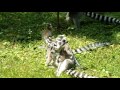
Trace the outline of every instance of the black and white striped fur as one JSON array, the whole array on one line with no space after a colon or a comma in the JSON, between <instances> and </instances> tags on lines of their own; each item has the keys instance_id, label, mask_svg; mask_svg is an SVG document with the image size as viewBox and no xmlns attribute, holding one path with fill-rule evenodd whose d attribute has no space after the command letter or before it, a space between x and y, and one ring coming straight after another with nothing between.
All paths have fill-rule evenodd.
<instances>
[{"instance_id":1,"label":"black and white striped fur","mask_svg":"<svg viewBox=\"0 0 120 90\"><path fill-rule=\"evenodd\" d=\"M68 74L78 78L96 78L98 77L91 76L81 72L79 72L75 70L72 69L76 67L76 65L80 65L79 64L76 59L74 55L74 54L79 53L81 53L88 50L94 49L98 47L103 47L101 46L109 45L109 43L98 43L90 44L86 46L75 50L71 50L71 48L69 46L65 36L63 35L59 35L55 40L54 42L51 43L51 46L50 43L48 42L49 43L48 46L49 44L51 48L52 47L51 51L54 56L54 60L53 60L55 65L57 68L56 75L59 76L60 76L62 72L66 72ZM55 44L53 45L52 43L53 43ZM53 51L55 52L52 52Z\"/></svg>"},{"instance_id":2,"label":"black and white striped fur","mask_svg":"<svg viewBox=\"0 0 120 90\"><path fill-rule=\"evenodd\" d=\"M98 14L94 12L85 12L85 15L94 19L105 22L116 24L120 24L120 20L116 18L106 16Z\"/></svg>"},{"instance_id":3,"label":"black and white striped fur","mask_svg":"<svg viewBox=\"0 0 120 90\"><path fill-rule=\"evenodd\" d=\"M89 44L80 48L79 48L72 50L73 54L83 53L83 52L96 49L97 48L110 45L112 43L106 42L97 42L95 43Z\"/></svg>"},{"instance_id":4,"label":"black and white striped fur","mask_svg":"<svg viewBox=\"0 0 120 90\"><path fill-rule=\"evenodd\" d=\"M64 37L63 36L62 34L59 38L57 38L54 40L49 37L48 38L47 37L45 41L47 45L47 47L46 52L47 50L46 57L46 66L51 65L49 64L53 61L52 65L53 64L56 64L54 63L56 59L56 57L59 53L62 46L67 43L66 41L66 37L63 38L61 38L61 36ZM57 65L55 65L55 66L56 66Z\"/></svg>"},{"instance_id":5,"label":"black and white striped fur","mask_svg":"<svg viewBox=\"0 0 120 90\"><path fill-rule=\"evenodd\" d=\"M47 47L48 45L47 52L50 52L48 53L47 53L46 57L47 55L46 60L46 65L49 65L52 60L54 62L52 63L55 67L56 66L56 62L55 61L60 52L62 48L61 47L65 45L65 44L69 42L66 41L66 37L63 36L65 35L59 35L56 39L51 42L48 40L46 41L48 41L47 44L48 44ZM52 58L49 57L52 56ZM50 58L50 59L49 60L49 58Z\"/></svg>"},{"instance_id":6,"label":"black and white striped fur","mask_svg":"<svg viewBox=\"0 0 120 90\"><path fill-rule=\"evenodd\" d=\"M81 73L77 71L73 70L74 68L75 70L76 65L80 65L79 64L76 59L71 49L72 48L70 48L68 43L63 44L65 45L61 45L61 46L55 50L59 51L59 53L56 57L57 67L56 76L59 76L63 73L61 72L66 72L66 73L75 77L82 78L95 78L97 77L87 75L87 74L81 72ZM67 40L65 41L67 42Z\"/></svg>"},{"instance_id":7,"label":"black and white striped fur","mask_svg":"<svg viewBox=\"0 0 120 90\"><path fill-rule=\"evenodd\" d=\"M79 72L75 70L70 69L66 71L66 74L69 75L73 76L77 78L97 78L99 77L91 76L82 72Z\"/></svg>"},{"instance_id":8,"label":"black and white striped fur","mask_svg":"<svg viewBox=\"0 0 120 90\"><path fill-rule=\"evenodd\" d=\"M58 62L58 67L56 72L56 76L58 76L58 77L64 72L68 75L70 75L76 78L99 78L95 76L91 76L85 73L81 72L75 70L76 65L75 61L72 60L74 59L64 59L64 61L60 62Z\"/></svg>"},{"instance_id":9,"label":"black and white striped fur","mask_svg":"<svg viewBox=\"0 0 120 90\"><path fill-rule=\"evenodd\" d=\"M81 72L81 73L71 69L75 69L76 65L80 65L79 64L76 59L74 55L76 53L72 53L75 51L72 51L68 44L68 41L67 41L65 36L64 35L60 35L55 39L53 40L50 36L49 30L45 30L44 34L43 36L45 41L47 45L47 53L46 64L48 66L52 60L53 62L56 66L57 68L56 75L59 76L60 76L62 72L65 72L70 75L81 78L95 78L94 76L90 76ZM95 46L99 45L98 44L96 45L91 45L93 44L89 45L89 46L93 46L92 49ZM86 50L81 49L77 50L79 49L76 50L79 51L80 54L80 50L84 51ZM89 51L91 49L90 47Z\"/></svg>"},{"instance_id":10,"label":"black and white striped fur","mask_svg":"<svg viewBox=\"0 0 120 90\"><path fill-rule=\"evenodd\" d=\"M80 27L80 17L83 15L90 17L96 20L102 21L108 23L118 24L119 25L120 24L120 20L116 18L106 16L98 14L99 13L91 12L67 12L66 19L66 21L70 21L71 20L75 25L76 29L79 29Z\"/></svg>"},{"instance_id":11,"label":"black and white striped fur","mask_svg":"<svg viewBox=\"0 0 120 90\"><path fill-rule=\"evenodd\" d=\"M47 45L48 43L47 49L46 62L46 66L48 66L52 60L54 63L51 64L54 64L56 67L56 63L54 61L56 60L56 56L58 56L61 52L59 51L62 51L61 48L62 50L61 46L62 48L65 44L65 47L69 48L68 47L67 43L69 43L66 41L66 37L63 35L59 35L54 41L48 38L46 39L48 39L47 42L48 40ZM72 56L70 57L68 58L72 58L74 57L71 57L75 54L84 52L90 50L97 49L95 48L106 46L111 44L106 42L104 43L97 42L97 43L90 44L77 49L72 50L70 49L71 50L67 49L66 52L70 55ZM74 59L78 66L79 66L79 64L76 59L75 56ZM66 54L65 52L64 54ZM63 37L65 38L62 38Z\"/></svg>"}]
</instances>

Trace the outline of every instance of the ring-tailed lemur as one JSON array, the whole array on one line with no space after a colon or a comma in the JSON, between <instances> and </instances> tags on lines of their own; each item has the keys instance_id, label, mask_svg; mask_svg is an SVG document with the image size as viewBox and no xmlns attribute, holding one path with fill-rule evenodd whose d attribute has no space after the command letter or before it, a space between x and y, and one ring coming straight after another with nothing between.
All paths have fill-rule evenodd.
<instances>
[{"instance_id":1,"label":"ring-tailed lemur","mask_svg":"<svg viewBox=\"0 0 120 90\"><path fill-rule=\"evenodd\" d=\"M89 44L80 48L79 48L72 50L73 54L83 53L83 52L95 49L99 47L107 46L111 44L112 43L106 42L94 42L96 43Z\"/></svg>"},{"instance_id":2,"label":"ring-tailed lemur","mask_svg":"<svg viewBox=\"0 0 120 90\"><path fill-rule=\"evenodd\" d=\"M60 48L55 48L55 52L58 52L59 53L56 57L57 66L59 67L57 67L56 76L60 76L62 72L66 72L66 73L75 77L82 78L95 78L97 77L86 75L88 74L78 72L74 70L71 69L75 69L76 65L80 65L79 64L76 59L70 47L69 48L69 44L67 43L61 45L58 44L60 43L56 44L56 45L60 46L58 47ZM56 40L61 41L63 41L63 39L65 43L65 40L66 40L66 43L67 41L65 37L64 35L59 35Z\"/></svg>"},{"instance_id":3,"label":"ring-tailed lemur","mask_svg":"<svg viewBox=\"0 0 120 90\"><path fill-rule=\"evenodd\" d=\"M60 76L61 73L65 71L66 73L75 77L82 78L95 78L97 77L86 75L88 74L78 72L78 71L73 70L70 68L74 68L77 63L78 65L76 58L75 59L74 54L83 52L88 50L98 48L96 47L101 47L107 45L109 45L109 43L97 43L91 44L85 47L79 48L81 49L76 49L76 52L75 50L73 54L73 52L70 48L68 44L64 35L59 35L56 39L56 47L53 46L55 51L55 52L59 53L56 57L57 66L58 66L56 73L57 76ZM61 43L57 43L57 41L59 42Z\"/></svg>"},{"instance_id":4,"label":"ring-tailed lemur","mask_svg":"<svg viewBox=\"0 0 120 90\"><path fill-rule=\"evenodd\" d=\"M116 24L120 24L120 20L119 19L106 16L98 14L99 13L91 12L67 12L66 17L66 21L71 21L69 20L73 21L74 25L75 23L75 28L78 29L80 28L80 16L84 14L85 15L94 19L105 22Z\"/></svg>"},{"instance_id":5,"label":"ring-tailed lemur","mask_svg":"<svg viewBox=\"0 0 120 90\"><path fill-rule=\"evenodd\" d=\"M76 77L83 78L91 77L91 78L94 76L87 76L87 74L76 72L77 71L70 69L73 68L77 65L75 64L79 65L79 64L74 56L74 54L83 52L84 51L90 50L91 49L95 49L95 48L103 46L108 45L108 43L101 43L103 44L99 43L91 44L87 46L83 47L79 49L74 50L72 51L69 46L65 36L64 35L60 35L54 40L50 38L49 34L51 35L48 28L46 29L48 30L44 30L43 35L44 33L43 37L44 37L45 41L47 45L47 52L46 65L49 65L52 60L53 62L57 67L56 75L59 76L60 76L61 73L65 71L66 71L66 73ZM45 37L44 35L48 35L46 36Z\"/></svg>"},{"instance_id":6,"label":"ring-tailed lemur","mask_svg":"<svg viewBox=\"0 0 120 90\"><path fill-rule=\"evenodd\" d=\"M54 43L52 37L52 25L49 23L45 23L43 24L47 26L44 27L44 30L42 32L42 37L44 40L46 44L46 61L45 66L48 66L53 59L55 59L53 54L51 53L55 51L51 51L55 49L52 49L52 46L54 46Z\"/></svg>"},{"instance_id":7,"label":"ring-tailed lemur","mask_svg":"<svg viewBox=\"0 0 120 90\"><path fill-rule=\"evenodd\" d=\"M58 38L55 40L53 40L52 36L51 38L52 34L51 31L52 33L52 25L49 23L45 23L46 25L45 29L42 31L42 36L46 44L46 61L45 66L49 66L51 63L53 66L53 63L55 67L56 66L54 62L55 62L56 58L56 55L60 53L57 52L59 51L55 52L56 49L61 48L59 47L63 45L68 42L64 42L66 41L62 38L60 41Z\"/></svg>"}]
</instances>

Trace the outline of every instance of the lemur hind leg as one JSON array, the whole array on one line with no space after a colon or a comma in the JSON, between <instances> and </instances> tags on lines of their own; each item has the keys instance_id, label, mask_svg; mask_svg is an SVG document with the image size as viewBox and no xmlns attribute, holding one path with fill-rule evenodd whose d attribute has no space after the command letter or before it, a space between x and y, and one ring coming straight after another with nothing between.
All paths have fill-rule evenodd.
<instances>
[{"instance_id":1,"label":"lemur hind leg","mask_svg":"<svg viewBox=\"0 0 120 90\"><path fill-rule=\"evenodd\" d=\"M73 61L69 59L65 59L63 62L59 62L58 67L56 72L56 76L60 76L62 72L63 72L69 69L73 68L74 64L74 61Z\"/></svg>"},{"instance_id":2,"label":"lemur hind leg","mask_svg":"<svg viewBox=\"0 0 120 90\"><path fill-rule=\"evenodd\" d=\"M80 13L78 12L68 12L66 16L66 21L70 22L70 20L73 24L74 22L75 28L75 29L79 30L80 28Z\"/></svg>"}]
</instances>

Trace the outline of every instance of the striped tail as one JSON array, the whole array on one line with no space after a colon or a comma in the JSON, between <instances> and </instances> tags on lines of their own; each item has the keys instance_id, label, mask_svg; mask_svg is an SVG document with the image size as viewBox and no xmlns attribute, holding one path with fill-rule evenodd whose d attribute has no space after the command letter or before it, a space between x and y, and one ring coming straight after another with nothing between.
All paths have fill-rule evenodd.
<instances>
[{"instance_id":1,"label":"striped tail","mask_svg":"<svg viewBox=\"0 0 120 90\"><path fill-rule=\"evenodd\" d=\"M97 20L107 22L109 23L120 24L120 20L119 19L106 16L97 14L98 13L91 12L87 12L85 13L86 15L87 16Z\"/></svg>"},{"instance_id":2,"label":"striped tail","mask_svg":"<svg viewBox=\"0 0 120 90\"><path fill-rule=\"evenodd\" d=\"M97 43L90 44L77 49L72 50L73 54L81 53L86 51L96 49L96 48L106 46L111 44L108 42L100 43L102 42L95 42Z\"/></svg>"},{"instance_id":3,"label":"striped tail","mask_svg":"<svg viewBox=\"0 0 120 90\"><path fill-rule=\"evenodd\" d=\"M69 75L73 76L77 78L97 78L99 77L91 76L90 76L84 73L76 71L77 70L75 70L70 69L66 71L66 74Z\"/></svg>"}]
</instances>

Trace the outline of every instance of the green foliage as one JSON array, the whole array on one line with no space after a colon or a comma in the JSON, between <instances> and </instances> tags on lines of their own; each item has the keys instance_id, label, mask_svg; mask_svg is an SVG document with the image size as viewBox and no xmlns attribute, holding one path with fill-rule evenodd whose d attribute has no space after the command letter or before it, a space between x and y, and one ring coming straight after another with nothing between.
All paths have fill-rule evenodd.
<instances>
[{"instance_id":1,"label":"green foliage","mask_svg":"<svg viewBox=\"0 0 120 90\"><path fill-rule=\"evenodd\" d=\"M43 28L42 22L50 22L52 23L54 28L56 29L57 24L56 13L57 12L0 12L0 78L56 78L55 73L56 69L55 68L51 68L45 67L45 51L44 49L34 48L36 47L44 45L44 43L41 39L41 31ZM53 32L54 36L56 36L60 34L64 34L66 35L70 45L72 49L76 48L89 44L93 42L103 42L108 41L113 43L113 45L107 47L99 48L95 50L86 52L87 53L79 54L75 55L77 59L81 66L82 67L87 69L84 70L80 70L85 72L88 73L86 74L97 76L102 78L103 77L110 77L115 78L120 77L120 60L119 62L120 56L120 44L119 46L120 40L120 26L102 23L98 21L84 18L81 23L81 27L79 31L75 30L69 30L67 29L69 24L68 24L64 21L65 17L65 13L60 13L60 26L61 24L60 30L56 30ZM108 12L104 14L115 17L120 18L120 13L118 12ZM69 78L72 76L68 76L64 72L60 78Z\"/></svg>"}]
</instances>

